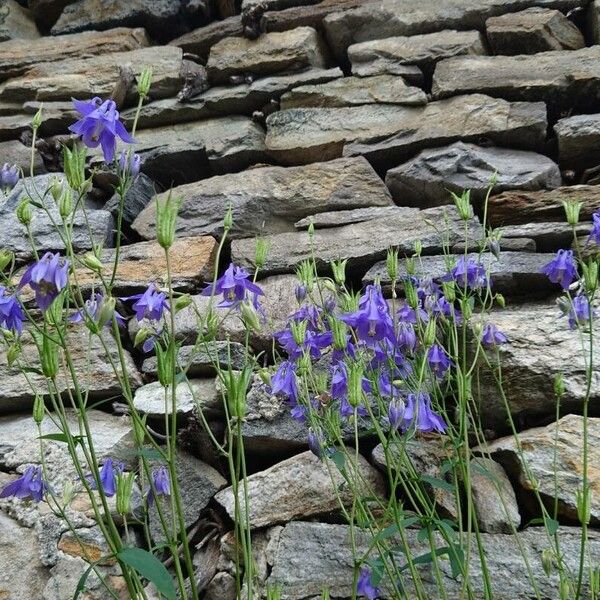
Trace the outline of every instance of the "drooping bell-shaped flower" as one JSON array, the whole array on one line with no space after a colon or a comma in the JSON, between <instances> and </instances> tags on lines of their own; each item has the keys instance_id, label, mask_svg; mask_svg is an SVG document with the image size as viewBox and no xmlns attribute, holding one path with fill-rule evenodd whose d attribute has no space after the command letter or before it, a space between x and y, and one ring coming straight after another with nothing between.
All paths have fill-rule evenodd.
<instances>
[{"instance_id":1,"label":"drooping bell-shaped flower","mask_svg":"<svg viewBox=\"0 0 600 600\"><path fill-rule=\"evenodd\" d=\"M556 257L543 267L541 272L547 275L549 279L552 283L560 284L563 290L567 290L571 284L577 277L577 268L574 259L573 251L561 249L557 253Z\"/></svg>"}]
</instances>

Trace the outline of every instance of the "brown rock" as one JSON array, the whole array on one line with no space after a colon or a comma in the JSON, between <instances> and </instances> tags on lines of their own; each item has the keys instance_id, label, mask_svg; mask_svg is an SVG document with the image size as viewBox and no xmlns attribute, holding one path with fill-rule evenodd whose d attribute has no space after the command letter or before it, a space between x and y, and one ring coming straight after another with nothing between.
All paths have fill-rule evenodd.
<instances>
[{"instance_id":1,"label":"brown rock","mask_svg":"<svg viewBox=\"0 0 600 600\"><path fill-rule=\"evenodd\" d=\"M561 167L581 170L589 167L593 167L600 164L600 114L586 114L567 117L559 120L554 127L558 142L559 160Z\"/></svg>"},{"instance_id":2,"label":"brown rock","mask_svg":"<svg viewBox=\"0 0 600 600\"><path fill-rule=\"evenodd\" d=\"M588 7L587 19L589 39L592 44L600 44L600 0L593 0Z\"/></svg>"},{"instance_id":3,"label":"brown rock","mask_svg":"<svg viewBox=\"0 0 600 600\"><path fill-rule=\"evenodd\" d=\"M186 53L191 53L199 56L204 59L208 58L210 48L222 39L232 37L241 36L243 32L240 15L236 15L225 19L216 21L187 33L169 42L169 45L178 46Z\"/></svg>"},{"instance_id":4,"label":"brown rock","mask_svg":"<svg viewBox=\"0 0 600 600\"><path fill-rule=\"evenodd\" d=\"M21 39L32 40L40 37L40 34L33 20L30 12L14 0L4 0L0 8L0 41L3 42L7 40Z\"/></svg>"}]
</instances>

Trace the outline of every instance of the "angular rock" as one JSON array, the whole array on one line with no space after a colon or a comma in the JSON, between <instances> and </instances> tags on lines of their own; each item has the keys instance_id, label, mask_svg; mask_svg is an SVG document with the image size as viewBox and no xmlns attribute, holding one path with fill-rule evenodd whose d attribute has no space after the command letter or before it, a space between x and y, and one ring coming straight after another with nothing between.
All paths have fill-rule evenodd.
<instances>
[{"instance_id":1,"label":"angular rock","mask_svg":"<svg viewBox=\"0 0 600 600\"><path fill-rule=\"evenodd\" d=\"M395 72L402 65L415 65L429 73L438 61L449 57L461 55L486 55L483 36L477 31L466 31L446 30L435 33L405 37L392 37L359 43L348 47L348 57L351 63L353 74L360 76L376 75Z\"/></svg>"},{"instance_id":2,"label":"angular rock","mask_svg":"<svg viewBox=\"0 0 600 600\"><path fill-rule=\"evenodd\" d=\"M586 19L588 26L588 33L591 44L600 44L600 2L597 0L593 0L589 5Z\"/></svg>"},{"instance_id":3,"label":"angular rock","mask_svg":"<svg viewBox=\"0 0 600 600\"><path fill-rule=\"evenodd\" d=\"M231 75L250 73L256 76L263 76L283 71L298 70L308 67L323 68L327 66L327 52L324 44L315 30L308 27L302 27L289 31L266 34L253 41L243 37L232 37L223 39L211 47L207 65L208 74L212 81L219 83L226 83Z\"/></svg>"},{"instance_id":4,"label":"angular rock","mask_svg":"<svg viewBox=\"0 0 600 600\"><path fill-rule=\"evenodd\" d=\"M78 32L86 30L106 30L116 26L139 27L144 27L153 38L164 41L181 34L188 30L185 17L182 12L183 3L178 0L130 0L125 3L114 0L80 0L67 6L51 30L53 35L58 35Z\"/></svg>"},{"instance_id":5,"label":"angular rock","mask_svg":"<svg viewBox=\"0 0 600 600\"><path fill-rule=\"evenodd\" d=\"M591 220L592 214L600 209L600 186L584 185L561 187L551 191L539 191L527 192L515 191L505 192L490 198L488 209L489 223L494 227L523 224L531 222L554 221L565 221L565 215L562 200L576 200L582 202L580 216L581 220Z\"/></svg>"},{"instance_id":6,"label":"angular rock","mask_svg":"<svg viewBox=\"0 0 600 600\"><path fill-rule=\"evenodd\" d=\"M527 430L518 435L521 448L517 448L514 436L502 438L490 443L487 448L494 458L502 463L510 474L517 479L522 488L529 492L534 488L530 477L535 478L538 491L549 507L553 507L555 498L558 499L559 515L577 521L577 502L576 495L582 486L583 476L582 441L583 431L583 416L571 414L550 425ZM600 456L600 418L588 417L589 462L588 481L591 488L591 519L593 524L600 524L600 474L594 466L599 464Z\"/></svg>"},{"instance_id":7,"label":"angular rock","mask_svg":"<svg viewBox=\"0 0 600 600\"><path fill-rule=\"evenodd\" d=\"M502 56L474 56L449 58L438 63L434 72L432 90L434 97L438 99L459 94L474 92L488 94L510 100L545 101L554 107L582 109L593 106L593 100L600 92L600 45L578 50L541 52L534 55Z\"/></svg>"},{"instance_id":8,"label":"angular rock","mask_svg":"<svg viewBox=\"0 0 600 600\"><path fill-rule=\"evenodd\" d=\"M109 96L119 78L119 68L128 65L137 77L145 66L152 66L153 71L150 95L155 100L175 95L183 86L183 79L181 75L182 61L181 49L168 46L156 46L124 52L96 55L89 58L76 58L49 63L43 63L32 67L22 76L11 79L0 86L0 99L24 102L30 100L46 101L69 100L73 97L80 98L87 98L92 95ZM126 102L133 102L136 97L135 86L126 95Z\"/></svg>"},{"instance_id":9,"label":"angular rock","mask_svg":"<svg viewBox=\"0 0 600 600\"><path fill-rule=\"evenodd\" d=\"M0 234L0 246L13 251L22 259L30 259L33 255L24 227L20 224L16 216L15 211L22 199L31 195L33 189L37 190L41 197L49 186L52 178L58 174L50 174L36 176L19 182L6 198L0 209L0 221L3 225ZM105 246L112 245L114 225L112 215L107 211L87 208L87 222L82 210L78 209L73 218L72 240L75 250L89 250L92 246L92 242ZM32 206L33 219L30 226L33 236L38 248L48 250L64 250L64 243L55 229L51 220L45 212ZM50 195L46 194L44 200L45 205L55 222L62 223L56 204ZM94 238L90 239L88 225Z\"/></svg>"},{"instance_id":10,"label":"angular rock","mask_svg":"<svg viewBox=\"0 0 600 600\"><path fill-rule=\"evenodd\" d=\"M507 237L503 239L501 238L499 243L501 251L520 252L536 252L536 243L534 239L520 237L512 238ZM463 241L453 245L451 249L451 254L464 254L466 248L470 251L475 247L479 251L481 243L476 241L474 246L472 239L470 244Z\"/></svg>"},{"instance_id":11,"label":"angular rock","mask_svg":"<svg viewBox=\"0 0 600 600\"><path fill-rule=\"evenodd\" d=\"M486 21L486 33L488 41L494 54L510 55L523 54L534 54L540 52L555 50L575 50L585 47L585 41L579 29L560 11L535 7L522 11L491 18Z\"/></svg>"},{"instance_id":12,"label":"angular rock","mask_svg":"<svg viewBox=\"0 0 600 600\"><path fill-rule=\"evenodd\" d=\"M180 235L210 234L219 237L223 234L223 217L228 207L232 206L233 226L228 235L233 239L294 230L294 222L300 218L322 211L373 206L391 206L392 201L387 189L370 165L362 158L338 160L293 168L273 167L261 167L238 173L219 176L182 186L158 197L160 202L170 192L183 199L175 231ZM145 239L155 237L156 205L154 201L144 209L134 222L133 228Z\"/></svg>"},{"instance_id":13,"label":"angular rock","mask_svg":"<svg viewBox=\"0 0 600 600\"><path fill-rule=\"evenodd\" d=\"M501 235L501 245L514 241L518 239L527 238L534 240L535 248L540 252L555 252L559 249L569 247L573 242L573 228L565 221L559 222L539 222L527 223L519 225L509 225L497 228ZM580 222L575 228L575 232L577 236L584 236L590 232L592 225L590 222Z\"/></svg>"},{"instance_id":14,"label":"angular rock","mask_svg":"<svg viewBox=\"0 0 600 600\"><path fill-rule=\"evenodd\" d=\"M586 390L586 367L579 332L570 330L566 318L561 318L559 309L554 304L521 306L501 311L493 311L488 318L508 337L509 343L499 346L499 357L502 368L503 389L513 417L521 424L555 413L554 379L559 373L564 377L565 394L561 399L561 410L568 412L581 410ZM484 367L481 374L480 413L484 424L506 431L506 411L503 399L488 369ZM592 371L590 407L600 399L600 340L595 333L594 338L594 362L590 367Z\"/></svg>"},{"instance_id":15,"label":"angular rock","mask_svg":"<svg viewBox=\"0 0 600 600\"><path fill-rule=\"evenodd\" d=\"M520 527L521 519L514 489L503 467L495 461L488 458L473 458L470 466L471 480L471 487L475 512L480 530L486 533L511 533Z\"/></svg>"},{"instance_id":16,"label":"angular rock","mask_svg":"<svg viewBox=\"0 0 600 600\"><path fill-rule=\"evenodd\" d=\"M389 216L399 215L402 208L394 205L389 206L360 208L348 210L330 211L320 213L306 217L293 224L297 230L307 230L311 224L316 229L335 227L372 220ZM410 215L415 213L411 207L405 207L405 212Z\"/></svg>"},{"instance_id":17,"label":"angular rock","mask_svg":"<svg viewBox=\"0 0 600 600\"><path fill-rule=\"evenodd\" d=\"M234 578L226 572L218 572L210 582L206 590L205 600L236 600L236 583Z\"/></svg>"},{"instance_id":18,"label":"angular rock","mask_svg":"<svg viewBox=\"0 0 600 600\"><path fill-rule=\"evenodd\" d=\"M20 137L24 132L28 132L31 127L31 119L28 115L19 114L0 116L0 141L14 140Z\"/></svg>"},{"instance_id":19,"label":"angular rock","mask_svg":"<svg viewBox=\"0 0 600 600\"><path fill-rule=\"evenodd\" d=\"M36 21L42 30L43 30L46 34L59 17L66 6L75 0L28 0L27 4Z\"/></svg>"},{"instance_id":20,"label":"angular rock","mask_svg":"<svg viewBox=\"0 0 600 600\"><path fill-rule=\"evenodd\" d=\"M196 102L181 102L176 98L165 98L165 99L153 101L143 105L139 113L137 126L138 130L155 127L161 127L201 120L212 116L211 111L207 109L204 103ZM135 106L122 112L121 117L124 124L130 129L134 121L137 110Z\"/></svg>"},{"instance_id":21,"label":"angular rock","mask_svg":"<svg viewBox=\"0 0 600 600\"><path fill-rule=\"evenodd\" d=\"M122 221L124 223L131 224L142 210L151 202L156 194L156 184L148 177L141 172L135 179L126 194L123 202ZM104 210L110 211L117 222L120 208L120 201L119 196L116 192L107 202L104 206Z\"/></svg>"},{"instance_id":22,"label":"angular rock","mask_svg":"<svg viewBox=\"0 0 600 600\"><path fill-rule=\"evenodd\" d=\"M144 29L131 29L120 27L104 32L91 31L73 35L40 38L35 40L13 40L7 43L0 43L0 80L23 74L28 69L36 66L41 62L46 63L79 59L91 58L98 55L135 50L150 45Z\"/></svg>"},{"instance_id":23,"label":"angular rock","mask_svg":"<svg viewBox=\"0 0 600 600\"><path fill-rule=\"evenodd\" d=\"M9 140L11 141L0 142L0 152L1 160L10 164L16 164L18 168L23 170L26 175L30 175L31 148L25 145L18 140ZM46 172L45 165L38 151L34 152L34 175L42 174Z\"/></svg>"},{"instance_id":24,"label":"angular rock","mask_svg":"<svg viewBox=\"0 0 600 600\"><path fill-rule=\"evenodd\" d=\"M353 594L352 588L355 563L350 543L349 526L301 521L287 524L268 547L267 557L271 570L266 583L273 587L280 586L286 591L281 597L286 600L304 600L308 598L320 598L322 589L328 589L332 598L350 598ZM558 598L560 582L557 570L546 576L540 559L541 550L549 544L545 528L532 527L518 534L526 557L525 561L518 543L513 535L481 534L493 596L498 599L527 600L537 593L546 598ZM558 533L566 564L576 572L578 564L581 533L578 527L561 527ZM485 586L474 534L471 541L471 561L469 568L472 594L477 598L485 597ZM452 576L449 561L443 560L439 562L445 595L449 598L461 598L463 581ZM440 593L432 565L428 562L417 567L427 597L438 598ZM409 529L404 532L414 558L432 550L429 544L416 541L417 532ZM365 553L373 539L363 531L356 531L356 553ZM600 534L592 530L590 534L590 556L597 556L600 551ZM402 579L407 597L417 597L409 576ZM384 578L382 598L394 598ZM526 565L533 569L531 575L538 591L533 588ZM583 594L588 593L590 582L586 579ZM436 548L445 544L441 539L435 539ZM404 555L399 553L398 559L403 565Z\"/></svg>"},{"instance_id":25,"label":"angular rock","mask_svg":"<svg viewBox=\"0 0 600 600\"><path fill-rule=\"evenodd\" d=\"M187 367L187 376L192 378L212 376L216 374L215 364L218 363L223 366L230 366L235 370L241 370L245 363L245 355L244 348L240 343L218 341L198 344L198 347L192 346L184 346L179 349L177 360L179 367ZM157 358L153 356L144 360L142 366L142 372L151 375L157 375Z\"/></svg>"},{"instance_id":26,"label":"angular rock","mask_svg":"<svg viewBox=\"0 0 600 600\"><path fill-rule=\"evenodd\" d=\"M592 114L588 115L576 115L559 120L554 127L558 142L559 160L562 168L583 169L596 166L600 163L600 120L600 114Z\"/></svg>"},{"instance_id":27,"label":"angular rock","mask_svg":"<svg viewBox=\"0 0 600 600\"><path fill-rule=\"evenodd\" d=\"M555 255L529 252L501 252L499 260L489 253L482 253L481 262L492 279L492 289L507 296L526 296L530 295L543 296L557 290L556 286L550 282L545 275L540 272L541 268L551 260ZM426 256L421 258L421 266L416 266L416 276L426 276L438 279L448 273L446 256ZM390 289L391 283L384 261L373 266L367 273L363 279L363 283L371 283L378 278L386 291ZM399 278L407 276L406 267L401 263L399 267ZM473 254L468 256L476 260L478 255ZM398 288L402 286L397 284Z\"/></svg>"},{"instance_id":28,"label":"angular rock","mask_svg":"<svg viewBox=\"0 0 600 600\"><path fill-rule=\"evenodd\" d=\"M247 479L250 524L253 529L297 519L306 518L335 511L339 507L338 500L334 486L341 486L344 479L332 464L331 473L312 452L307 451L277 464L264 471L250 475ZM360 456L358 464L346 462L347 468L351 471L359 470L354 476L363 477L362 489L365 494L384 495L383 477ZM216 494L215 500L226 510L230 517L234 517L234 495L231 486ZM352 494L348 488L343 486L338 492L343 503L351 502ZM240 497L240 512L245 513L244 497Z\"/></svg>"},{"instance_id":29,"label":"angular rock","mask_svg":"<svg viewBox=\"0 0 600 600\"><path fill-rule=\"evenodd\" d=\"M384 75L373 77L362 78L352 77L346 77L323 84L297 87L283 95L281 99L281 110L303 107L330 107L353 106L365 104L394 104L410 106L426 105L427 101L426 95L420 88L408 86L401 77Z\"/></svg>"},{"instance_id":30,"label":"angular rock","mask_svg":"<svg viewBox=\"0 0 600 600\"><path fill-rule=\"evenodd\" d=\"M404 210L399 210L397 216L388 216L361 223L352 224L341 227L316 230L311 240L306 232L284 233L265 237L270 245L266 263L261 271L264 275L291 272L303 261L314 256L319 271L326 272L330 261L348 258L348 269L367 269L376 262L384 259L389 247L397 247L401 254L413 255L415 241L420 240L425 254L440 253L443 245L440 233L435 230L433 223L444 219L444 211L447 211L449 228L448 233L451 245L464 238L463 224L458 218L454 208L443 207L421 211L415 209L412 214ZM252 266L254 258L254 240L234 240L232 244L232 260L239 264ZM470 238L481 236L479 223L470 223Z\"/></svg>"},{"instance_id":31,"label":"angular rock","mask_svg":"<svg viewBox=\"0 0 600 600\"><path fill-rule=\"evenodd\" d=\"M561 185L561 176L559 168L552 160L540 154L492 147L484 147L458 142L447 147L423 150L417 157L387 172L385 181L396 203L402 205L424 207L453 203L451 191L459 195L465 190L471 190L471 200L477 204L484 200L492 179L495 175L496 182L492 189L493 193L514 189L534 190L555 188Z\"/></svg>"},{"instance_id":32,"label":"angular rock","mask_svg":"<svg viewBox=\"0 0 600 600\"><path fill-rule=\"evenodd\" d=\"M546 109L543 103L511 103L477 94L427 104L423 107L413 107L369 105L337 108L303 108L281 111L268 116L266 143L269 153L277 160L286 164L304 163L344 156L363 155L378 166L394 166L426 147L445 145L460 140L467 142L487 138L497 144L531 150L540 148L546 135Z\"/></svg>"},{"instance_id":33,"label":"angular rock","mask_svg":"<svg viewBox=\"0 0 600 600\"><path fill-rule=\"evenodd\" d=\"M119 359L115 340L107 333L102 335L108 349L108 357L97 335L91 336L85 327L74 326L68 331L67 344L78 378L80 388L89 392L89 398L99 399L121 394L121 385L110 364L109 358L119 365ZM7 365L6 350L0 351L0 368L3 384L0 396L0 414L30 409L36 394L46 396L48 392L47 380L43 375L36 373L23 374L16 367L12 368ZM26 334L22 338L22 360L29 366L41 369L37 349L30 335ZM131 386L135 388L142 384L136 367L128 353L124 351L127 370ZM65 372L61 367L57 382L58 389L63 392L73 387L71 379L65 377Z\"/></svg>"},{"instance_id":34,"label":"angular rock","mask_svg":"<svg viewBox=\"0 0 600 600\"><path fill-rule=\"evenodd\" d=\"M33 20L30 12L21 6L14 0L4 0L0 9L0 42L17 39L24 39L29 40L39 38L40 34Z\"/></svg>"}]
</instances>

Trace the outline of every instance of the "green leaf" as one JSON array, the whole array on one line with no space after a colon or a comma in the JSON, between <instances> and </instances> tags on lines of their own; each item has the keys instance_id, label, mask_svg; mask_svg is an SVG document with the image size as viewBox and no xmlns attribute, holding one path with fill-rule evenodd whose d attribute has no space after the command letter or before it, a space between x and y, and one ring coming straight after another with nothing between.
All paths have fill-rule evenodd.
<instances>
[{"instance_id":1,"label":"green leaf","mask_svg":"<svg viewBox=\"0 0 600 600\"><path fill-rule=\"evenodd\" d=\"M433 487L439 488L447 491L454 492L454 485L442 479L437 478L426 475L423 475L420 477L423 482L428 484Z\"/></svg>"},{"instance_id":2,"label":"green leaf","mask_svg":"<svg viewBox=\"0 0 600 600\"><path fill-rule=\"evenodd\" d=\"M117 558L124 563L136 570L142 576L154 584L159 592L169 600L176 600L176 591L171 576L165 567L156 557L146 550L139 548L125 548L117 554Z\"/></svg>"},{"instance_id":3,"label":"green leaf","mask_svg":"<svg viewBox=\"0 0 600 600\"><path fill-rule=\"evenodd\" d=\"M549 517L545 517L544 520L544 524L547 530L550 535L555 535L559 528L559 522Z\"/></svg>"},{"instance_id":4,"label":"green leaf","mask_svg":"<svg viewBox=\"0 0 600 600\"><path fill-rule=\"evenodd\" d=\"M93 563L87 568L81 576L77 584L72 600L77 600L82 592L85 590L85 585L88 577L94 567L96 563Z\"/></svg>"},{"instance_id":5,"label":"green leaf","mask_svg":"<svg viewBox=\"0 0 600 600\"><path fill-rule=\"evenodd\" d=\"M331 453L329 457L334 463L340 472L343 472L345 468L345 456L340 450L336 450Z\"/></svg>"},{"instance_id":6,"label":"green leaf","mask_svg":"<svg viewBox=\"0 0 600 600\"><path fill-rule=\"evenodd\" d=\"M64 433L49 433L51 434L46 434L38 437L38 439L55 441L59 442L68 443L69 438L71 438L75 445L83 443L83 437L74 435L69 436Z\"/></svg>"},{"instance_id":7,"label":"green leaf","mask_svg":"<svg viewBox=\"0 0 600 600\"><path fill-rule=\"evenodd\" d=\"M458 544L453 544L449 549L448 555L451 567L452 575L455 579L464 572L465 568L464 566L465 560L465 556L462 547Z\"/></svg>"}]
</instances>

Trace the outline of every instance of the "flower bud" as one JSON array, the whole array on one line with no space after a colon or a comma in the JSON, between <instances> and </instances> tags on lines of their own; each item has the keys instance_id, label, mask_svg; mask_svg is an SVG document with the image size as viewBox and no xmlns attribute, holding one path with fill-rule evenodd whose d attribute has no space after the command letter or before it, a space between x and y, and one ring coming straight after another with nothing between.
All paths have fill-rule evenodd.
<instances>
[{"instance_id":1,"label":"flower bud","mask_svg":"<svg viewBox=\"0 0 600 600\"><path fill-rule=\"evenodd\" d=\"M547 548L542 551L541 561L543 569L547 577L550 577L554 568L554 555L551 549Z\"/></svg>"},{"instance_id":2,"label":"flower bud","mask_svg":"<svg viewBox=\"0 0 600 600\"><path fill-rule=\"evenodd\" d=\"M19 180L20 171L17 165L9 165L8 163L4 163L4 164L0 170L0 186L5 194L8 194L17 184Z\"/></svg>"},{"instance_id":3,"label":"flower bud","mask_svg":"<svg viewBox=\"0 0 600 600\"><path fill-rule=\"evenodd\" d=\"M363 397L362 381L363 377L363 370L359 363L353 362L348 367L348 402L354 409L362 403Z\"/></svg>"},{"instance_id":4,"label":"flower bud","mask_svg":"<svg viewBox=\"0 0 600 600\"><path fill-rule=\"evenodd\" d=\"M436 337L436 322L433 318L429 320L425 329L424 338L424 343L426 347L430 347L435 343Z\"/></svg>"},{"instance_id":5,"label":"flower bud","mask_svg":"<svg viewBox=\"0 0 600 600\"><path fill-rule=\"evenodd\" d=\"M137 79L137 87L139 96L143 99L147 97L149 93L151 87L152 75L152 69L149 67L144 67L141 72Z\"/></svg>"},{"instance_id":6,"label":"flower bud","mask_svg":"<svg viewBox=\"0 0 600 600\"><path fill-rule=\"evenodd\" d=\"M157 238L159 244L162 248L167 249L171 247L175 238L175 231L178 212L181 202L180 198L173 199L170 192L169 195L164 201L157 200L157 214L156 218Z\"/></svg>"},{"instance_id":7,"label":"flower bud","mask_svg":"<svg viewBox=\"0 0 600 600\"><path fill-rule=\"evenodd\" d=\"M167 387L173 384L173 374L175 367L174 361L176 358L178 347L173 341L170 341L167 347L163 348L161 344L157 342L155 345L156 358L157 362L157 373L159 381L163 387Z\"/></svg>"},{"instance_id":8,"label":"flower bud","mask_svg":"<svg viewBox=\"0 0 600 600\"><path fill-rule=\"evenodd\" d=\"M118 173L121 178L126 178L135 179L140 172L141 164L141 158L139 154L133 153L130 151L122 151L119 156L118 167Z\"/></svg>"},{"instance_id":9,"label":"flower bud","mask_svg":"<svg viewBox=\"0 0 600 600\"><path fill-rule=\"evenodd\" d=\"M342 321L332 316L329 320L330 325L333 336L333 341L334 349L341 351L345 350L347 346L347 328L346 324Z\"/></svg>"},{"instance_id":10,"label":"flower bud","mask_svg":"<svg viewBox=\"0 0 600 600\"><path fill-rule=\"evenodd\" d=\"M296 286L295 290L295 294L297 302L300 304L306 299L307 295L307 289L305 285L301 284L300 284Z\"/></svg>"},{"instance_id":11,"label":"flower bud","mask_svg":"<svg viewBox=\"0 0 600 600\"><path fill-rule=\"evenodd\" d=\"M134 339L134 347L138 347L142 346L145 341L150 337L151 337L152 333L149 329L142 327L137 332Z\"/></svg>"},{"instance_id":12,"label":"flower bud","mask_svg":"<svg viewBox=\"0 0 600 600\"><path fill-rule=\"evenodd\" d=\"M37 131L41 125L42 123L42 111L43 105L40 105L40 106L33 118L31 124L33 131Z\"/></svg>"},{"instance_id":13,"label":"flower bud","mask_svg":"<svg viewBox=\"0 0 600 600\"><path fill-rule=\"evenodd\" d=\"M116 304L116 299L113 297L105 297L102 303L102 305L98 314L98 326L101 328L110 322L111 322L115 314Z\"/></svg>"},{"instance_id":14,"label":"flower bud","mask_svg":"<svg viewBox=\"0 0 600 600\"><path fill-rule=\"evenodd\" d=\"M263 368L258 371L258 374L262 382L266 385L271 386L272 382L270 374L268 370L268 369Z\"/></svg>"},{"instance_id":15,"label":"flower bud","mask_svg":"<svg viewBox=\"0 0 600 600\"><path fill-rule=\"evenodd\" d=\"M240 306L240 312L242 320L245 326L248 331L253 331L257 332L261 330L261 325L259 317L257 312L253 305L249 302L242 302Z\"/></svg>"},{"instance_id":16,"label":"flower bud","mask_svg":"<svg viewBox=\"0 0 600 600\"><path fill-rule=\"evenodd\" d=\"M57 202L58 206L59 213L63 220L70 216L72 212L73 208L72 190L66 186L59 198Z\"/></svg>"},{"instance_id":17,"label":"flower bud","mask_svg":"<svg viewBox=\"0 0 600 600\"><path fill-rule=\"evenodd\" d=\"M499 293L496 293L495 295L495 299L497 303L501 308L505 308L506 304L506 303L505 299L503 295Z\"/></svg>"},{"instance_id":18,"label":"flower bud","mask_svg":"<svg viewBox=\"0 0 600 600\"><path fill-rule=\"evenodd\" d=\"M421 256L423 248L421 240L417 240L414 245L414 255L418 257Z\"/></svg>"},{"instance_id":19,"label":"flower bud","mask_svg":"<svg viewBox=\"0 0 600 600\"><path fill-rule=\"evenodd\" d=\"M116 486L116 509L117 513L123 516L131 514L132 510L132 501L134 480L135 474L133 473L120 473L117 475Z\"/></svg>"},{"instance_id":20,"label":"flower bud","mask_svg":"<svg viewBox=\"0 0 600 600\"><path fill-rule=\"evenodd\" d=\"M398 250L390 248L387 253L386 261L386 265L387 271L389 277L392 281L396 281L398 277Z\"/></svg>"},{"instance_id":21,"label":"flower bud","mask_svg":"<svg viewBox=\"0 0 600 600\"><path fill-rule=\"evenodd\" d=\"M293 321L290 323L290 327L294 341L299 346L303 345L305 341L307 327L307 323L306 319L301 321Z\"/></svg>"},{"instance_id":22,"label":"flower bud","mask_svg":"<svg viewBox=\"0 0 600 600\"><path fill-rule=\"evenodd\" d=\"M559 398L563 396L565 392L565 389L563 377L561 373L560 373L555 376L553 385L555 397Z\"/></svg>"},{"instance_id":23,"label":"flower bud","mask_svg":"<svg viewBox=\"0 0 600 600\"><path fill-rule=\"evenodd\" d=\"M405 260L405 265L406 271L408 275L414 275L416 271L416 266L414 257L407 257Z\"/></svg>"},{"instance_id":24,"label":"flower bud","mask_svg":"<svg viewBox=\"0 0 600 600\"><path fill-rule=\"evenodd\" d=\"M104 266L100 259L92 252L88 252L83 256L83 261L86 266L93 271L97 272L101 272Z\"/></svg>"},{"instance_id":25,"label":"flower bud","mask_svg":"<svg viewBox=\"0 0 600 600\"><path fill-rule=\"evenodd\" d=\"M22 351L21 345L17 343L10 345L7 351L7 362L10 368L12 367L20 355Z\"/></svg>"},{"instance_id":26,"label":"flower bud","mask_svg":"<svg viewBox=\"0 0 600 600\"><path fill-rule=\"evenodd\" d=\"M470 220L473 216L473 212L472 207L470 201L470 190L465 190L461 196L459 196L452 192L452 196L460 218L465 221Z\"/></svg>"},{"instance_id":27,"label":"flower bud","mask_svg":"<svg viewBox=\"0 0 600 600\"><path fill-rule=\"evenodd\" d=\"M443 294L447 301L451 303L455 302L456 298L456 290L454 281L447 282L442 283Z\"/></svg>"},{"instance_id":28,"label":"flower bud","mask_svg":"<svg viewBox=\"0 0 600 600\"><path fill-rule=\"evenodd\" d=\"M34 401L32 414L34 422L39 425L43 422L45 414L45 405L44 400L42 396L38 394L36 394Z\"/></svg>"},{"instance_id":29,"label":"flower bud","mask_svg":"<svg viewBox=\"0 0 600 600\"><path fill-rule=\"evenodd\" d=\"M583 203L580 201L571 199L569 200L565 200L562 202L568 224L573 227L579 223L580 214L580 210Z\"/></svg>"},{"instance_id":30,"label":"flower bud","mask_svg":"<svg viewBox=\"0 0 600 600\"><path fill-rule=\"evenodd\" d=\"M87 152L85 146L77 144L71 149L64 145L63 152L64 171L69 187L74 190L81 193L87 188L88 184L85 175L85 164Z\"/></svg>"},{"instance_id":31,"label":"flower bud","mask_svg":"<svg viewBox=\"0 0 600 600\"><path fill-rule=\"evenodd\" d=\"M29 201L29 198L23 198L19 204L16 210L16 214L17 218L21 224L27 226L31 223L32 217L32 213Z\"/></svg>"},{"instance_id":32,"label":"flower bud","mask_svg":"<svg viewBox=\"0 0 600 600\"><path fill-rule=\"evenodd\" d=\"M330 264L332 269L334 279L337 284L341 286L345 284L346 280L346 267L348 260L344 259L346 260L334 261Z\"/></svg>"},{"instance_id":33,"label":"flower bud","mask_svg":"<svg viewBox=\"0 0 600 600\"><path fill-rule=\"evenodd\" d=\"M233 218L232 207L230 204L223 220L223 227L225 231L226 232L227 232L232 228L233 224Z\"/></svg>"},{"instance_id":34,"label":"flower bud","mask_svg":"<svg viewBox=\"0 0 600 600\"><path fill-rule=\"evenodd\" d=\"M9 250L5 249L0 249L0 272L4 271L8 265L14 261L14 253Z\"/></svg>"},{"instance_id":35,"label":"flower bud","mask_svg":"<svg viewBox=\"0 0 600 600\"><path fill-rule=\"evenodd\" d=\"M406 300L409 306L414 310L416 310L418 306L418 297L417 292L413 283L408 278L404 283L404 289Z\"/></svg>"},{"instance_id":36,"label":"flower bud","mask_svg":"<svg viewBox=\"0 0 600 600\"><path fill-rule=\"evenodd\" d=\"M179 312L192 304L192 297L188 294L184 294L175 299L174 304L174 309L175 313Z\"/></svg>"},{"instance_id":37,"label":"flower bud","mask_svg":"<svg viewBox=\"0 0 600 600\"><path fill-rule=\"evenodd\" d=\"M52 177L52 179L49 188L51 194L55 202L59 202L58 201L63 192L63 180L56 177Z\"/></svg>"},{"instance_id":38,"label":"flower bud","mask_svg":"<svg viewBox=\"0 0 600 600\"><path fill-rule=\"evenodd\" d=\"M254 262L256 267L260 269L265 265L270 245L266 239L261 237L257 237L255 247L255 258Z\"/></svg>"}]
</instances>

